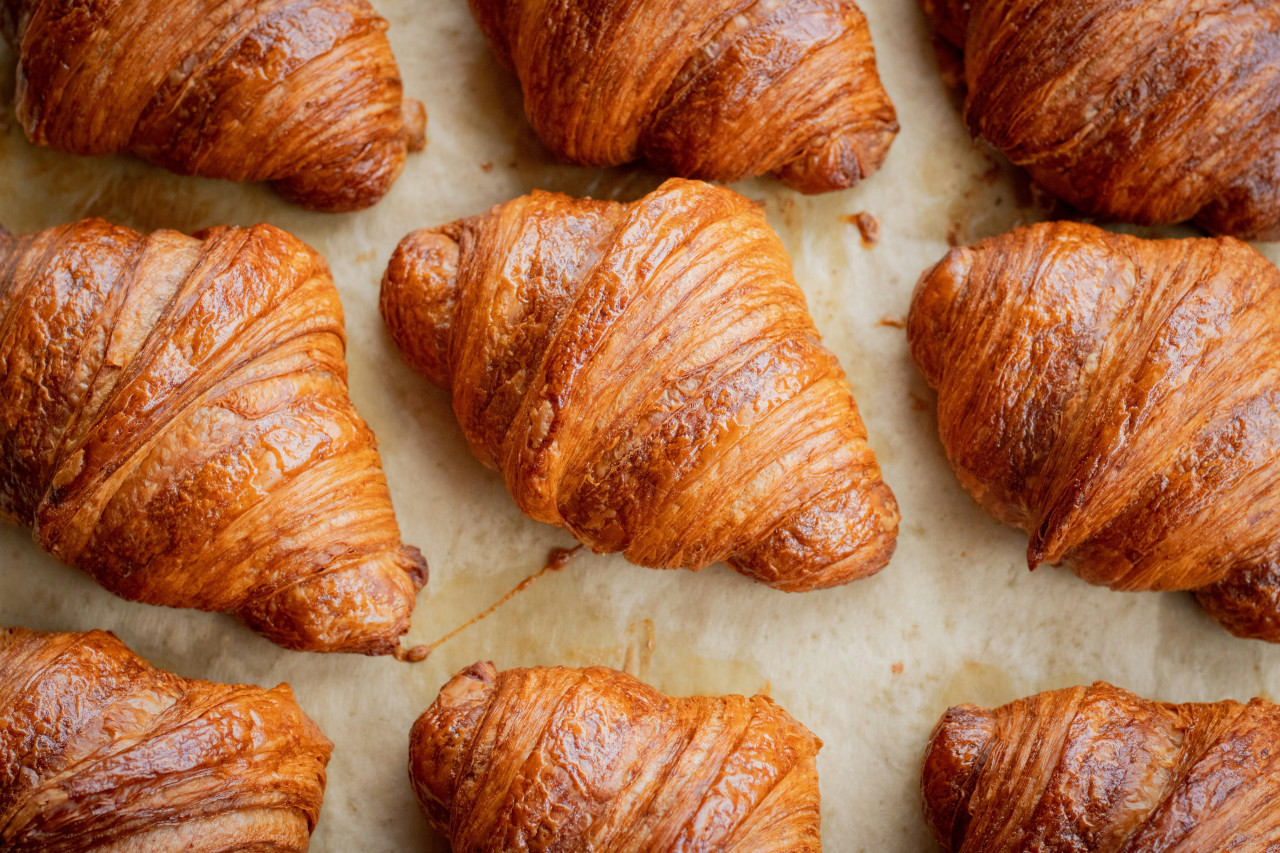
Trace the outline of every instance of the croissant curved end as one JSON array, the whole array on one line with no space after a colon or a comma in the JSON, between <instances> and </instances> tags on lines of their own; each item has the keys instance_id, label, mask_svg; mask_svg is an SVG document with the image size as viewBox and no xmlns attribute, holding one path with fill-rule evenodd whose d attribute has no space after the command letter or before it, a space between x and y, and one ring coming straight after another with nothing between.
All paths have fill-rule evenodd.
<instances>
[{"instance_id":1,"label":"croissant curved end","mask_svg":"<svg viewBox=\"0 0 1280 853\"><path fill-rule=\"evenodd\" d=\"M927 823L936 841L947 851L955 849L964 832L963 824L959 824L965 804L994 737L995 717L992 711L972 705L962 705L948 709L933 731L924 761L922 776L923 806Z\"/></svg>"},{"instance_id":2,"label":"croissant curved end","mask_svg":"<svg viewBox=\"0 0 1280 853\"><path fill-rule=\"evenodd\" d=\"M951 318L951 310L968 281L975 259L974 253L969 247L951 248L940 262L922 274L915 288L907 321L908 341L912 357L931 386L936 388L941 383L949 349L946 345L950 333L948 324Z\"/></svg>"},{"instance_id":3,"label":"croissant curved end","mask_svg":"<svg viewBox=\"0 0 1280 853\"><path fill-rule=\"evenodd\" d=\"M894 119L873 133L837 134L826 138L794 160L784 165L775 172L777 178L791 188L804 194L812 195L851 188L880 169L900 128Z\"/></svg>"},{"instance_id":4,"label":"croissant curved end","mask_svg":"<svg viewBox=\"0 0 1280 853\"><path fill-rule=\"evenodd\" d=\"M237 614L247 625L283 647L297 650L392 655L411 662L426 656L400 649L400 638L408 631L417 593L427 583L428 567L419 550L411 546L402 546L398 552L391 552L347 568L321 574L278 591L267 598L244 607Z\"/></svg>"},{"instance_id":5,"label":"croissant curved end","mask_svg":"<svg viewBox=\"0 0 1280 853\"><path fill-rule=\"evenodd\" d=\"M453 800L455 758L465 750L474 731L474 720L486 707L495 688L498 672L493 662L481 661L456 674L441 690L435 702L415 722L410 734L409 775L419 801L430 822L441 832L445 832L449 822L449 809Z\"/></svg>"},{"instance_id":6,"label":"croissant curved end","mask_svg":"<svg viewBox=\"0 0 1280 853\"><path fill-rule=\"evenodd\" d=\"M1196 591L1197 599L1206 612L1233 634L1243 638L1280 642L1280 566L1271 561L1260 565L1245 566L1234 571L1222 580Z\"/></svg>"},{"instance_id":7,"label":"croissant curved end","mask_svg":"<svg viewBox=\"0 0 1280 853\"><path fill-rule=\"evenodd\" d=\"M421 101L411 98L405 98L402 105L403 137L410 152L416 152L424 150L427 144L427 114L425 106Z\"/></svg>"},{"instance_id":8,"label":"croissant curved end","mask_svg":"<svg viewBox=\"0 0 1280 853\"><path fill-rule=\"evenodd\" d=\"M460 245L442 230L425 229L410 233L399 244L384 275L380 297L380 311L405 361L440 387L448 389L451 385L448 356L453 309L457 297Z\"/></svg>"},{"instance_id":9,"label":"croissant curved end","mask_svg":"<svg viewBox=\"0 0 1280 853\"><path fill-rule=\"evenodd\" d=\"M734 570L776 589L787 592L805 592L832 588L874 575L887 566L895 550L900 513L892 492L882 480L849 483L849 488L796 514L758 545L728 559L729 564Z\"/></svg>"}]
</instances>

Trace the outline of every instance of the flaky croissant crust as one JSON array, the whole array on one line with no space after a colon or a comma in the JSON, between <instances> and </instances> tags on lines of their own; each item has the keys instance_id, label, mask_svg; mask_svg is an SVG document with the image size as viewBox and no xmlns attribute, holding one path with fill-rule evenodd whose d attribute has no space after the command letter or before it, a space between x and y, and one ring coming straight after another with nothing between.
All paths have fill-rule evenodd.
<instances>
[{"instance_id":1,"label":"flaky croissant crust","mask_svg":"<svg viewBox=\"0 0 1280 853\"><path fill-rule=\"evenodd\" d=\"M1069 222L1030 226L950 253L917 285L908 325L912 356L937 393L941 441L964 487L994 516L1030 532L1029 564L1066 562L1085 580L1124 590L1197 590L1204 606L1234 633L1280 641L1280 325L1280 271L1247 245L1231 238L1147 241Z\"/></svg>"},{"instance_id":2,"label":"flaky croissant crust","mask_svg":"<svg viewBox=\"0 0 1280 853\"><path fill-rule=\"evenodd\" d=\"M0 0L0 29L18 54L17 116L31 142L79 155L132 153L175 172L236 181L267 181L290 201L318 210L345 211L369 207L384 195L401 172L407 152L425 145L425 110L420 102L402 98L402 83L385 34L387 24L365 0L301 0L282 4L259 0L94 0Z\"/></svg>"},{"instance_id":3,"label":"flaky croissant crust","mask_svg":"<svg viewBox=\"0 0 1280 853\"><path fill-rule=\"evenodd\" d=\"M935 728L925 759L922 782L926 819L937 842L949 853L991 853L1035 850L1047 853L1137 853L1144 851L1230 851L1265 853L1280 843L1280 812L1273 807L1280 782L1280 708L1267 701L1170 704L1148 701L1101 681L1090 686L1042 693L990 710L967 704L949 709Z\"/></svg>"},{"instance_id":4,"label":"flaky croissant crust","mask_svg":"<svg viewBox=\"0 0 1280 853\"><path fill-rule=\"evenodd\" d=\"M231 612L280 645L302 650L392 653L408 626L416 591L426 580L426 566L417 550L402 545L373 435L347 397L342 309L325 261L300 241L271 226L212 229L193 238L165 230L147 236L98 220L87 220L17 238L0 230L0 516L32 529L36 542L61 560L84 570L117 596L155 604Z\"/></svg>"},{"instance_id":5,"label":"flaky croissant crust","mask_svg":"<svg viewBox=\"0 0 1280 853\"><path fill-rule=\"evenodd\" d=\"M1247 239L1280 240L1280 4L1247 0L920 0L942 38L964 52L965 113L970 129L1028 169L1038 183L1087 213L1146 224L1194 220L1210 230Z\"/></svg>"},{"instance_id":6,"label":"flaky croissant crust","mask_svg":"<svg viewBox=\"0 0 1280 853\"><path fill-rule=\"evenodd\" d=\"M895 111L879 80L869 27L853 0L790 0L784 3L727 0L470 0L472 11L500 60L520 77L527 116L543 142L562 158L588 165L616 165L642 159L668 174L727 182L771 172L800 192L815 193L847 188L879 168L898 129Z\"/></svg>"},{"instance_id":7,"label":"flaky croissant crust","mask_svg":"<svg viewBox=\"0 0 1280 853\"><path fill-rule=\"evenodd\" d=\"M287 684L269 690L186 679L152 668L110 633L51 634L18 629L0 629L0 848L10 853L72 853L176 850L205 851L254 850L303 853L318 819L332 745L297 705Z\"/></svg>"},{"instance_id":8,"label":"flaky croissant crust","mask_svg":"<svg viewBox=\"0 0 1280 853\"><path fill-rule=\"evenodd\" d=\"M499 206L480 216L408 235L398 248L384 277L381 308L389 329L407 362L452 393L454 409L476 457L500 472L521 509L535 519L561 525L598 552L620 551L641 566L696 568L726 558L737 571L781 589L804 590L836 585L878 571L892 554L898 519L897 505L881 476L845 377L833 354L822 346L782 246L757 205L728 190L676 178L631 205L538 192Z\"/></svg>"},{"instance_id":9,"label":"flaky croissant crust","mask_svg":"<svg viewBox=\"0 0 1280 853\"><path fill-rule=\"evenodd\" d=\"M478 663L455 676L412 728L409 774L427 817L457 851L498 853L519 850L715 853L734 849L756 853L815 853L820 850L817 752L822 742L765 696L669 698L624 673L602 667L517 669L498 672L491 663Z\"/></svg>"}]
</instances>

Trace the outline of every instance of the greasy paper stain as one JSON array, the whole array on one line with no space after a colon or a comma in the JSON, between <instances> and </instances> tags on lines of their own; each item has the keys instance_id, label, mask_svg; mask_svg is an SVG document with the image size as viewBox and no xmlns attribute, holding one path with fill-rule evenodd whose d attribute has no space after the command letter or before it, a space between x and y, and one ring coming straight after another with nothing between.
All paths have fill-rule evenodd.
<instances>
[{"instance_id":1,"label":"greasy paper stain","mask_svg":"<svg viewBox=\"0 0 1280 853\"><path fill-rule=\"evenodd\" d=\"M580 545L570 549L558 548L552 549L543 568L523 580L493 604L454 630L434 642L407 650L399 647L395 653L396 659L409 662L418 662L424 660L437 648L487 617L546 574L563 569L582 546Z\"/></svg>"}]
</instances>

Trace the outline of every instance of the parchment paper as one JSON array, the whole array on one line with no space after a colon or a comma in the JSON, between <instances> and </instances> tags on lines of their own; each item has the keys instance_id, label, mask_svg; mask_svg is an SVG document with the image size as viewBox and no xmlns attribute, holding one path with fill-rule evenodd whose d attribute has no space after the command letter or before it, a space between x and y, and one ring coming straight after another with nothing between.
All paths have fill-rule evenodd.
<instances>
[{"instance_id":1,"label":"parchment paper","mask_svg":"<svg viewBox=\"0 0 1280 853\"><path fill-rule=\"evenodd\" d=\"M719 565L698 573L658 572L585 552L416 665L353 656L300 654L279 649L225 617L123 602L40 551L24 530L0 529L0 623L52 630L110 629L155 664L188 676L271 685L286 680L336 745L314 851L445 851L418 811L406 778L407 730L450 674L482 657L505 667L541 664L628 664L654 686L676 694L768 691L826 742L820 758L825 844L831 852L931 850L917 789L921 753L934 721L951 702L999 703L1036 691L1104 678L1153 698L1185 701L1268 695L1280 676L1280 647L1231 638L1183 594L1121 594L1090 586L1059 569L1025 570L1026 535L992 521L960 490L937 441L932 395L909 361L904 331L878 321L906 313L916 277L946 251L948 233L963 243L1045 215L1017 170L971 143L939 75L924 18L911 0L860 0L872 26L881 71L903 126L884 169L854 190L807 199L767 179L735 187L762 202L789 250L818 326L846 368L887 480L901 503L903 521L896 557L881 575L834 591L789 595L758 586ZM19 233L95 214L144 230L269 221L294 233L328 256L346 308L351 395L378 435L405 541L421 546L432 569L408 640L428 643L470 618L544 563L549 548L573 544L568 534L522 517L496 475L471 458L444 395L401 364L377 314L378 281L393 248L406 231L469 215L535 188L632 200L657 185L662 177L639 169L589 170L557 165L526 127L516 83L492 58L462 0L378 0L410 93L428 103L430 140L386 199L368 212L339 216L301 212L262 187L182 178L129 158L79 159L32 147L12 120L13 56L0 46L0 222ZM864 210L881 217L881 242L869 250L842 216Z\"/></svg>"}]
</instances>

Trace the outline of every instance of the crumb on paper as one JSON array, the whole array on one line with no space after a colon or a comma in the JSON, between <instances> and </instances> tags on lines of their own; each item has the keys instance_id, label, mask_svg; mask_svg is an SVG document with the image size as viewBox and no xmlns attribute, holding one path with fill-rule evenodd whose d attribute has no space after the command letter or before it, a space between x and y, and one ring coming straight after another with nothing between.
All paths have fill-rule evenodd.
<instances>
[{"instance_id":1,"label":"crumb on paper","mask_svg":"<svg viewBox=\"0 0 1280 853\"><path fill-rule=\"evenodd\" d=\"M913 392L908 391L908 395L910 399L912 411L921 412L928 410L928 404L923 399Z\"/></svg>"},{"instance_id":2,"label":"crumb on paper","mask_svg":"<svg viewBox=\"0 0 1280 853\"><path fill-rule=\"evenodd\" d=\"M376 260L377 256L377 250L370 250L359 254L355 258L355 263L367 263Z\"/></svg>"},{"instance_id":3,"label":"crumb on paper","mask_svg":"<svg viewBox=\"0 0 1280 853\"><path fill-rule=\"evenodd\" d=\"M480 164L480 169L484 172L488 173L493 171L494 165L491 161L487 161Z\"/></svg>"},{"instance_id":4,"label":"crumb on paper","mask_svg":"<svg viewBox=\"0 0 1280 853\"><path fill-rule=\"evenodd\" d=\"M897 329L906 329L906 319L900 315L894 314L888 314L879 319L875 325L883 327L889 327Z\"/></svg>"},{"instance_id":5,"label":"crumb on paper","mask_svg":"<svg viewBox=\"0 0 1280 853\"><path fill-rule=\"evenodd\" d=\"M863 246L867 248L872 248L879 242L880 228L880 220L875 214L865 211L852 214L843 214L838 217L839 221L856 226L859 231Z\"/></svg>"},{"instance_id":6,"label":"crumb on paper","mask_svg":"<svg viewBox=\"0 0 1280 853\"><path fill-rule=\"evenodd\" d=\"M904 666L903 662L897 662L891 665L891 670L892 674L897 675L901 675L904 670Z\"/></svg>"}]
</instances>

